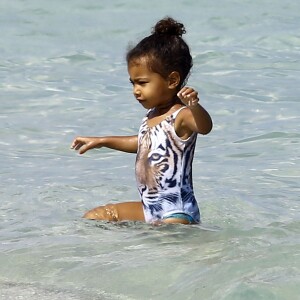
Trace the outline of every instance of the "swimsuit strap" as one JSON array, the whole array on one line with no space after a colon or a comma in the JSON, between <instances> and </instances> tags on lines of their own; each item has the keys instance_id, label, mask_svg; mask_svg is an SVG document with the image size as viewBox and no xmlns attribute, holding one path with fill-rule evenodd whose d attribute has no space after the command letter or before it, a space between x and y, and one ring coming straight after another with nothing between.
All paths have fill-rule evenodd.
<instances>
[{"instance_id":1,"label":"swimsuit strap","mask_svg":"<svg viewBox=\"0 0 300 300\"><path fill-rule=\"evenodd\" d=\"M187 106L183 106L170 115L171 116L175 119L181 110L185 109L186 107Z\"/></svg>"},{"instance_id":2,"label":"swimsuit strap","mask_svg":"<svg viewBox=\"0 0 300 300\"><path fill-rule=\"evenodd\" d=\"M167 116L163 121L162 119L162 123L164 121L168 121L172 120L174 121L179 113L181 113L179 112L187 107L185 106L183 106L171 114ZM146 114L142 121L142 124L146 124L148 119L149 119L149 114L155 109L153 108L151 109L149 109Z\"/></svg>"}]
</instances>

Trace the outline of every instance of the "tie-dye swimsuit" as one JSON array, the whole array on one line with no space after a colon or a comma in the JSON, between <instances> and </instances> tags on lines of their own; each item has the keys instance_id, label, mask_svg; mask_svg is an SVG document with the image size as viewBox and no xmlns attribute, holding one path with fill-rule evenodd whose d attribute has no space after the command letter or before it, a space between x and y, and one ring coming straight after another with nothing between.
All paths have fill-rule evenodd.
<instances>
[{"instance_id":1,"label":"tie-dye swimsuit","mask_svg":"<svg viewBox=\"0 0 300 300\"><path fill-rule=\"evenodd\" d=\"M196 142L197 134L193 133L188 139L183 140L176 135L174 127L175 119L178 113L186 107L182 107L155 126L149 127L147 123L150 110L143 120L139 131L138 140L138 149L136 163L136 176L138 188L143 205L145 218L146 222L150 223L171 217L186 216L190 223L198 223L200 220L200 214L197 202L194 196L192 180L192 164Z\"/></svg>"}]
</instances>

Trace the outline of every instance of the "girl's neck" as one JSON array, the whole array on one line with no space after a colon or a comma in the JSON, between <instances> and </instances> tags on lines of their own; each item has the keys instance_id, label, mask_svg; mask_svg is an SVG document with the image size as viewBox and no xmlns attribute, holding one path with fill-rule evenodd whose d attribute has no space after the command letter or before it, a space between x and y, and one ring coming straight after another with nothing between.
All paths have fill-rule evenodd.
<instances>
[{"instance_id":1,"label":"girl's neck","mask_svg":"<svg viewBox=\"0 0 300 300\"><path fill-rule=\"evenodd\" d=\"M163 104L155 107L155 111L157 115L161 115L164 114L170 110L175 104L180 104L181 102L180 100L177 96L173 98L168 102Z\"/></svg>"}]
</instances>

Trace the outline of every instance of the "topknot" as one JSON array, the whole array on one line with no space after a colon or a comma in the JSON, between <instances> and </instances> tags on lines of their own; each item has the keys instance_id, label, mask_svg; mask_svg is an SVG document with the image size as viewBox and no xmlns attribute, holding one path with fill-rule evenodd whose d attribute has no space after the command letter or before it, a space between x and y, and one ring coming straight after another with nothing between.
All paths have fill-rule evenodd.
<instances>
[{"instance_id":1,"label":"topknot","mask_svg":"<svg viewBox=\"0 0 300 300\"><path fill-rule=\"evenodd\" d=\"M183 24L176 21L173 18L167 17L157 22L152 31L152 34L167 35L173 35L177 36L182 37L182 35L186 33L186 32L185 28Z\"/></svg>"}]
</instances>

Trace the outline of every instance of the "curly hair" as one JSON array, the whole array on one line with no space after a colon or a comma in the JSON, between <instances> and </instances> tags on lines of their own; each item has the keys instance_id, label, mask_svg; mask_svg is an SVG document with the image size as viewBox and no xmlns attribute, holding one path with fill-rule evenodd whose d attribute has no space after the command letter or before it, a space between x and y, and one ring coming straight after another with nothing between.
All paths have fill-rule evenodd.
<instances>
[{"instance_id":1,"label":"curly hair","mask_svg":"<svg viewBox=\"0 0 300 300\"><path fill-rule=\"evenodd\" d=\"M180 76L180 82L178 88L179 89L185 85L189 76L193 63L189 47L182 37L182 36L186 31L184 25L169 17L166 17L156 23L152 30L151 34L143 39L134 47L128 51L126 56L127 64L139 59L146 58L147 63L150 70L159 74L165 78L173 71L177 71Z\"/></svg>"}]
</instances>

